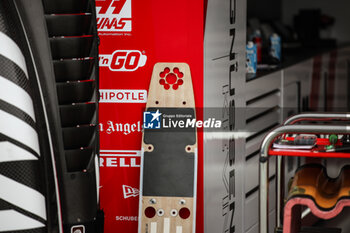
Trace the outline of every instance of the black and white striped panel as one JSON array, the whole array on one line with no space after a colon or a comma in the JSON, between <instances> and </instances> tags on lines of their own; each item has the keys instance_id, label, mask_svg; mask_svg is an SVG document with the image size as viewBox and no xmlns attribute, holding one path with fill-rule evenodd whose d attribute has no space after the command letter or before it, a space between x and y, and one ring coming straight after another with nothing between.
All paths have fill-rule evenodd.
<instances>
[{"instance_id":1,"label":"black and white striped panel","mask_svg":"<svg viewBox=\"0 0 350 233\"><path fill-rule=\"evenodd\" d=\"M6 28L6 17L4 11L0 11L0 120L0 232L45 232L47 216L46 209L45 197L42 191L42 182L40 160L40 151L38 134L36 128L36 120L34 110L33 101L30 91L30 82L25 59L21 49Z\"/></svg>"}]
</instances>

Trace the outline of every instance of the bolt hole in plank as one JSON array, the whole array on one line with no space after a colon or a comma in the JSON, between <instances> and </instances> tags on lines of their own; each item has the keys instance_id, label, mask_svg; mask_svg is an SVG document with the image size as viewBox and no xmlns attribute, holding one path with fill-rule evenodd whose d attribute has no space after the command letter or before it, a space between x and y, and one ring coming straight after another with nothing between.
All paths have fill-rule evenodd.
<instances>
[{"instance_id":1,"label":"bolt hole in plank","mask_svg":"<svg viewBox=\"0 0 350 233\"><path fill-rule=\"evenodd\" d=\"M149 202L152 204L156 204L156 200L152 198L152 200L151 198Z\"/></svg>"},{"instance_id":2,"label":"bolt hole in plank","mask_svg":"<svg viewBox=\"0 0 350 233\"><path fill-rule=\"evenodd\" d=\"M175 215L176 217L178 213L177 210L173 209L172 211L171 209L171 216L175 217Z\"/></svg>"},{"instance_id":3,"label":"bolt hole in plank","mask_svg":"<svg viewBox=\"0 0 350 233\"><path fill-rule=\"evenodd\" d=\"M179 68L175 67L173 70L174 73L177 74L178 77L181 78L183 77L183 73L181 72L180 72Z\"/></svg>"},{"instance_id":4,"label":"bolt hole in plank","mask_svg":"<svg viewBox=\"0 0 350 233\"><path fill-rule=\"evenodd\" d=\"M175 74L173 73L169 73L171 74L167 74L166 78L166 82L169 84L175 84L177 80L177 78Z\"/></svg>"},{"instance_id":5,"label":"bolt hole in plank","mask_svg":"<svg viewBox=\"0 0 350 233\"><path fill-rule=\"evenodd\" d=\"M158 216L160 216L160 217L164 215L164 210L163 209L159 209L157 212Z\"/></svg>"},{"instance_id":6,"label":"bolt hole in plank","mask_svg":"<svg viewBox=\"0 0 350 233\"><path fill-rule=\"evenodd\" d=\"M151 207L147 207L145 210L145 216L148 218L152 218L156 215L156 211L155 208Z\"/></svg>"},{"instance_id":7,"label":"bolt hole in plank","mask_svg":"<svg viewBox=\"0 0 350 233\"><path fill-rule=\"evenodd\" d=\"M184 207L185 208L181 208L179 212L179 216L183 219L186 219L190 217L190 211L189 209Z\"/></svg>"},{"instance_id":8,"label":"bolt hole in plank","mask_svg":"<svg viewBox=\"0 0 350 233\"><path fill-rule=\"evenodd\" d=\"M158 75L162 78L164 78L170 71L171 70L167 67Z\"/></svg>"}]
</instances>

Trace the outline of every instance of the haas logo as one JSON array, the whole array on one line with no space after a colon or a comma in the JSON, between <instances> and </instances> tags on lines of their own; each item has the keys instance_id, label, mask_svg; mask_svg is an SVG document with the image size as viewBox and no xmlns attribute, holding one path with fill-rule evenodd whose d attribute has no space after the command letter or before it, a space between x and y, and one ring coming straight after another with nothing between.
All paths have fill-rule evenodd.
<instances>
[{"instance_id":1,"label":"haas logo","mask_svg":"<svg viewBox=\"0 0 350 233\"><path fill-rule=\"evenodd\" d=\"M123 190L124 199L126 199L130 197L137 197L139 194L139 190L135 188L129 187L131 186L124 185L122 186Z\"/></svg>"},{"instance_id":2,"label":"haas logo","mask_svg":"<svg viewBox=\"0 0 350 233\"><path fill-rule=\"evenodd\" d=\"M116 50L110 55L106 55L100 54L99 57L99 66L102 67L108 67L112 71L134 71L140 67L142 67L146 64L147 58L147 56L142 54L140 51L136 50Z\"/></svg>"},{"instance_id":3,"label":"haas logo","mask_svg":"<svg viewBox=\"0 0 350 233\"><path fill-rule=\"evenodd\" d=\"M97 23L97 27L99 32L131 32L132 27L131 26L132 22L131 13L131 0L96 0Z\"/></svg>"}]
</instances>

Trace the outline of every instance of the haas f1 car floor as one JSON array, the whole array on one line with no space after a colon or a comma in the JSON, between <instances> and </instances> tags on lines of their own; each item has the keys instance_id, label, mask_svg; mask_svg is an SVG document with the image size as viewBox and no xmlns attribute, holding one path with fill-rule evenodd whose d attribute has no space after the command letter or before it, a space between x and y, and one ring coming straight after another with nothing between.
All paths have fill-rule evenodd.
<instances>
[{"instance_id":1,"label":"haas f1 car floor","mask_svg":"<svg viewBox=\"0 0 350 233\"><path fill-rule=\"evenodd\" d=\"M344 207L350 206L350 166L344 166L339 176L335 179L328 178L325 169L322 165L311 164L313 165L306 165L299 168L293 180L289 193L288 200L284 208L284 216L283 233L296 233L300 231L301 219L300 219L302 208L305 207L309 208L312 214L318 218L323 219L330 219L335 217L342 211Z\"/></svg>"},{"instance_id":2,"label":"haas f1 car floor","mask_svg":"<svg viewBox=\"0 0 350 233\"><path fill-rule=\"evenodd\" d=\"M195 122L195 107L193 90L190 69L188 65L184 63L158 63L154 67L148 95L148 99L144 116L144 129L142 145L141 186L139 224L139 233L171 233L194 232L195 223L197 150L197 143L196 126L186 128L186 123ZM169 122L179 122L183 121L185 127L171 127Z\"/></svg>"}]
</instances>

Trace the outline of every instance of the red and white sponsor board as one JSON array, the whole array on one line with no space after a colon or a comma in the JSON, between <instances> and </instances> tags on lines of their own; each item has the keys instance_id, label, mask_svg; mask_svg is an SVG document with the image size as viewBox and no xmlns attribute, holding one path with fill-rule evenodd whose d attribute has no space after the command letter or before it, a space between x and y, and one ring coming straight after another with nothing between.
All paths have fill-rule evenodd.
<instances>
[{"instance_id":1,"label":"red and white sponsor board","mask_svg":"<svg viewBox=\"0 0 350 233\"><path fill-rule=\"evenodd\" d=\"M196 104L200 109L203 105L203 11L203 1L197 0L179 0L175 1L153 0L96 0L98 30L100 39L99 53L100 75L100 146L101 150L100 171L101 175L100 188L101 207L105 213L105 233L119 232L124 233L137 233L138 210L141 138L142 136L142 115L147 99L147 94L154 64L158 62L184 62L189 64L191 70ZM203 232L203 167L202 134L198 138L199 157L198 176L197 233ZM202 114L197 112L197 118L202 119Z\"/></svg>"}]
</instances>

